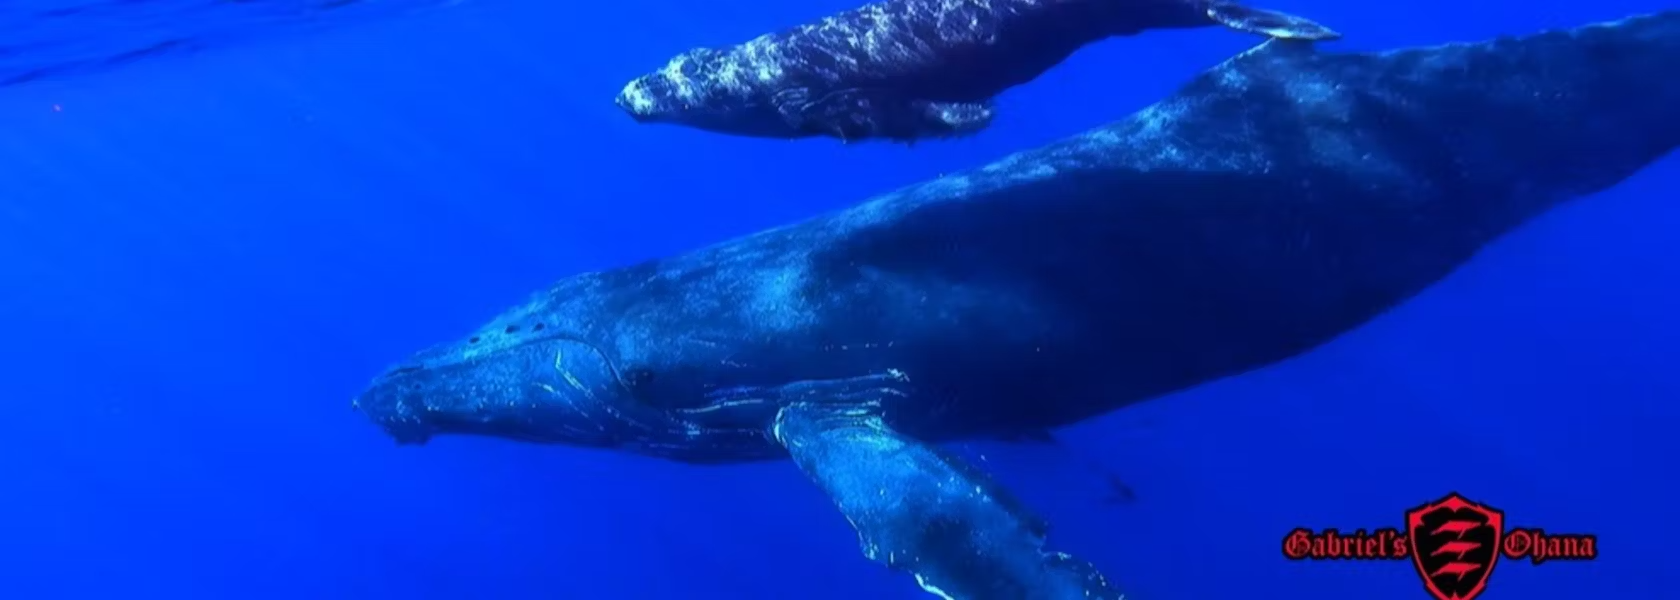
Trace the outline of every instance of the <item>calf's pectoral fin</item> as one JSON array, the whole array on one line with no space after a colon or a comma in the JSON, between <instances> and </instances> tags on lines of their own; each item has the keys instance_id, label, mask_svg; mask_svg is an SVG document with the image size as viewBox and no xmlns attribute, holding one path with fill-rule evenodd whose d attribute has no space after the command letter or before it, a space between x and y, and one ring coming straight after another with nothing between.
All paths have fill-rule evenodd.
<instances>
[{"instance_id":1,"label":"calf's pectoral fin","mask_svg":"<svg viewBox=\"0 0 1680 600\"><path fill-rule=\"evenodd\" d=\"M974 133L984 129L992 122L995 112L991 102L951 102L917 101L912 103L912 108L932 131L940 131L945 135L961 135Z\"/></svg>"},{"instance_id":2,"label":"calf's pectoral fin","mask_svg":"<svg viewBox=\"0 0 1680 600\"><path fill-rule=\"evenodd\" d=\"M1046 526L986 475L929 444L899 434L886 425L880 414L880 396L898 393L890 381L875 377L856 380L799 384L775 419L772 434L788 451L796 464L828 495L857 532L864 555L895 570L910 572L924 590L944 598L960 600L1002 600L1123 599L1092 565L1073 556L1044 550Z\"/></svg>"},{"instance_id":3,"label":"calf's pectoral fin","mask_svg":"<svg viewBox=\"0 0 1680 600\"><path fill-rule=\"evenodd\" d=\"M1216 1L1207 4L1206 13L1212 20L1232 29L1276 38L1306 40L1331 40L1340 38L1341 34L1317 22L1293 14L1245 6L1234 2Z\"/></svg>"}]
</instances>

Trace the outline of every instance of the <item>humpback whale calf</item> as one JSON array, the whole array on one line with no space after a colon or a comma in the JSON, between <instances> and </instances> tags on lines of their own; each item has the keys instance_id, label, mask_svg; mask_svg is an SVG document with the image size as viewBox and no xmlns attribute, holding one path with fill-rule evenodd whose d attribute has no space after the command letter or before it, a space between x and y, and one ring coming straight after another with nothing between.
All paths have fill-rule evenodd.
<instances>
[{"instance_id":1,"label":"humpback whale calf","mask_svg":"<svg viewBox=\"0 0 1680 600\"><path fill-rule=\"evenodd\" d=\"M878 138L901 142L969 134L985 128L993 118L992 99L1007 89L1031 81L1088 44L1113 36L1132 35L1148 30L1222 25L1237 30L1283 38L1321 40L1339 37L1335 31L1298 16L1246 6L1230 0L883 0L808 24L765 35L727 49L697 48L673 57L664 68L629 81L615 100L618 106L638 121L673 123L721 133L770 138L834 137L850 141Z\"/></svg>"},{"instance_id":2,"label":"humpback whale calf","mask_svg":"<svg viewBox=\"0 0 1680 600\"><path fill-rule=\"evenodd\" d=\"M1269 41L1194 78L1173 95L1117 123L972 170L891 192L850 208L667 258L567 278L458 341L423 350L373 380L353 403L400 444L415 444L449 433L621 450L692 464L791 458L857 529L863 552L941 597L971 600L1119 598L1121 589L1086 561L1046 547L1047 525L980 470L959 460L942 444L1053 428L1300 355L1400 304L1452 272L1492 241L1561 203L1611 187L1680 145L1680 10L1522 37L1371 53L1326 53L1305 45Z\"/></svg>"}]
</instances>

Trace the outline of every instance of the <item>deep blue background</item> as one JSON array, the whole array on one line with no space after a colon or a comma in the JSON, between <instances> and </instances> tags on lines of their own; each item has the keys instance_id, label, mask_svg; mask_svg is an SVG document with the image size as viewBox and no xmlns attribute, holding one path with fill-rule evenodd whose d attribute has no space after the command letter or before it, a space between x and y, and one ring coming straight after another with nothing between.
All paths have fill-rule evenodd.
<instances>
[{"instance_id":1,"label":"deep blue background","mask_svg":"<svg viewBox=\"0 0 1680 600\"><path fill-rule=\"evenodd\" d=\"M609 101L624 81L692 45L728 43L851 6L857 0L692 2L486 0L437 11L215 42L209 50L0 89L0 548L0 596L8 598L870 598L924 598L911 582L862 559L846 523L789 463L703 468L598 452L459 438L399 449L349 408L349 399L377 371L422 346L457 336L558 277L698 246L794 219L1115 120L1165 95L1186 78L1258 40L1219 30L1162 33L1095 45L1033 84L1008 93L995 129L973 139L912 147L748 140L631 123ZM1141 600L1426 598L1407 563L1287 563L1278 542L1290 527L1400 527L1402 510L1455 490L1505 509L1513 523L1601 534L1604 556L1597 564L1501 565L1484 599L1672 598L1680 577L1663 554L1674 539L1680 343L1680 160L1671 157L1615 190L1562 207L1499 243L1450 279L1380 320L1298 360L1119 412L1066 432L1072 453L1041 447L971 447L1056 525L1053 543L1093 559ZM1275 0L1266 5L1309 15L1349 34L1337 49L1374 49L1523 33L1665 8L1669 0L1347 2ZM1132 504L1103 505L1104 487L1075 453L1122 474L1139 496ZM1455 470L1421 462L1428 449L1451 443L1468 451Z\"/></svg>"}]
</instances>

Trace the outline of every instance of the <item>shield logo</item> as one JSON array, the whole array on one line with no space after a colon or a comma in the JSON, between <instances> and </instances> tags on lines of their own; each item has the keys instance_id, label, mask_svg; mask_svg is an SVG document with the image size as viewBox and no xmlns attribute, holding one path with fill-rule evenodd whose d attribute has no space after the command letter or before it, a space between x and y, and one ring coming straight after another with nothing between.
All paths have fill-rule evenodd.
<instances>
[{"instance_id":1,"label":"shield logo","mask_svg":"<svg viewBox=\"0 0 1680 600\"><path fill-rule=\"evenodd\" d=\"M1473 502L1454 492L1439 500L1407 511L1406 518L1410 553L1414 564L1428 591L1437 600L1473 600L1484 591L1499 557L1504 531L1504 514L1500 510Z\"/></svg>"}]
</instances>

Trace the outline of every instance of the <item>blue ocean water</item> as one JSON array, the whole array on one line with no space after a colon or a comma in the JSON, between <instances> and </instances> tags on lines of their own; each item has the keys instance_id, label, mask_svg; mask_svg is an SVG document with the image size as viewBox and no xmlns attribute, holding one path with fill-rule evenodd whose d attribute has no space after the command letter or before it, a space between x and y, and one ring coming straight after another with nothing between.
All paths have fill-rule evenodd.
<instances>
[{"instance_id":1,"label":"blue ocean water","mask_svg":"<svg viewBox=\"0 0 1680 600\"><path fill-rule=\"evenodd\" d=\"M699 468L616 454L478 439L440 439L422 448L396 447L347 402L375 373L421 346L457 336L561 276L687 249L807 216L1119 119L1256 40L1212 28L1103 42L1006 98L993 130L961 142L899 146L751 140L632 124L610 102L624 81L690 46L724 44L850 7L857 0L549 3L521 0L335 2L31 1L0 6L0 321L9 338L0 348L0 594L7 598L563 598L922 599L914 584L861 558L849 526L790 463ZM1392 562L1289 563L1278 544L1292 527L1399 528L1402 511L1455 490L1505 510L1512 523L1600 535L1598 562L1502 565L1484 598L1670 598L1680 581L1664 554L1680 529L1674 484L1680 344L1680 163L1672 156L1610 191L1563 206L1523 228L1414 301L1321 349L1278 366L1133 407L1063 432L1069 448L985 447L988 467L1053 522L1055 544L1094 561L1138 598L1426 599L1411 566ZM1522 34L1673 7L1660 0L1361 3L1278 0L1265 5L1309 15L1348 34L1337 49L1375 49ZM1427 464L1419 439L1462 443L1471 457L1456 470ZM1113 505L1086 460L1122 475L1137 499Z\"/></svg>"}]
</instances>

